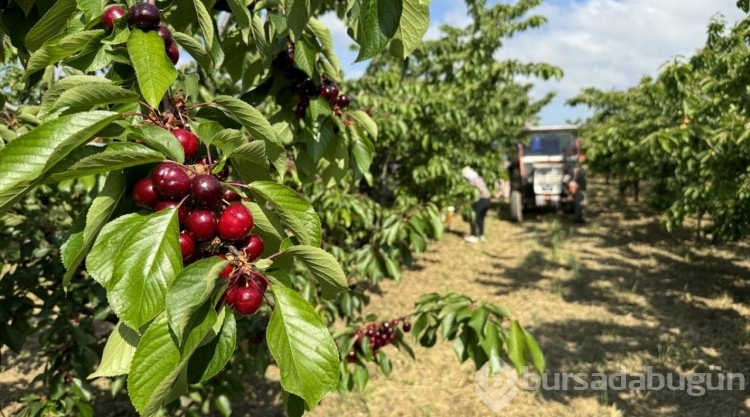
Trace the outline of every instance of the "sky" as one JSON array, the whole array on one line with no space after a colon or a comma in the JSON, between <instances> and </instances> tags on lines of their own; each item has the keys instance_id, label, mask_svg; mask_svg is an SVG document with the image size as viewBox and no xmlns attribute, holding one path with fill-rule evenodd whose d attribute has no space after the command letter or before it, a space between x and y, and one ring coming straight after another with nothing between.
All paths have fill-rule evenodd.
<instances>
[{"instance_id":1,"label":"sky","mask_svg":"<svg viewBox=\"0 0 750 417\"><path fill-rule=\"evenodd\" d=\"M644 75L657 75L661 65L678 57L688 57L705 43L707 26L713 16L720 13L730 25L744 18L744 13L736 7L736 0L547 0L531 12L547 17L548 23L541 28L520 33L508 40L495 56L499 59L512 58L527 62L543 62L561 67L566 75L559 81L533 81L532 97L540 98L550 91L556 91L556 97L540 114L540 124L560 124L586 118L590 113L586 107L571 107L564 104L566 100L576 95L582 88L621 89L636 85ZM440 38L440 25L464 26L470 22L463 0L432 0L430 6L431 24L424 38L431 39ZM357 53L348 49L352 43L342 23L332 14L321 18L331 29L335 47L347 79L361 76L366 64L353 64Z\"/></svg>"}]
</instances>

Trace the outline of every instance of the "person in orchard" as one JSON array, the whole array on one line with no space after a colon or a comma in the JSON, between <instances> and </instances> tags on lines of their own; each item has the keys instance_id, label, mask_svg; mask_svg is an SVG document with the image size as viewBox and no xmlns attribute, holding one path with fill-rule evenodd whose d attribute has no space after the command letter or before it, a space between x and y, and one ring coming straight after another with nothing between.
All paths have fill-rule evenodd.
<instances>
[{"instance_id":1,"label":"person in orchard","mask_svg":"<svg viewBox=\"0 0 750 417\"><path fill-rule=\"evenodd\" d=\"M475 170L468 166L462 169L462 176L474 187L478 189L479 193L479 198L473 202L472 207L474 214L471 224L471 234L463 239L470 243L475 243L484 239L484 221L490 205L490 193L484 180Z\"/></svg>"}]
</instances>

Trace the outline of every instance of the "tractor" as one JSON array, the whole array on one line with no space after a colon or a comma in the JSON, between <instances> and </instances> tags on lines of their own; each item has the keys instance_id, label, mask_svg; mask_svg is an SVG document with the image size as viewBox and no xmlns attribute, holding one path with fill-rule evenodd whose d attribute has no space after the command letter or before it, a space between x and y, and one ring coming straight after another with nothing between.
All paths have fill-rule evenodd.
<instances>
[{"instance_id":1,"label":"tractor","mask_svg":"<svg viewBox=\"0 0 750 417\"><path fill-rule=\"evenodd\" d=\"M508 166L511 182L510 205L510 216L513 221L522 222L524 212L536 208L550 207L567 211L573 213L576 222L583 222L586 203L586 176L581 164L586 160L581 151L581 141L576 135L578 127L574 125L550 125L546 126L529 126L525 128L527 140L517 145L517 155Z\"/></svg>"}]
</instances>

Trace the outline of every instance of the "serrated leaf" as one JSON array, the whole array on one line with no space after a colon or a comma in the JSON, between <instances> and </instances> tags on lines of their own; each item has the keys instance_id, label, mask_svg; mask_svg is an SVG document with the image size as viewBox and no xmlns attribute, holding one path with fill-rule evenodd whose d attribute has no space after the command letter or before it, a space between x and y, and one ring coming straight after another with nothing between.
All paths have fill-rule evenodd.
<instances>
[{"instance_id":1,"label":"serrated leaf","mask_svg":"<svg viewBox=\"0 0 750 417\"><path fill-rule=\"evenodd\" d=\"M177 72L172 63L164 52L165 46L163 40L156 31L144 32L135 28L128 37L127 49L135 71L140 91L147 103L153 107L158 108L160 101L171 85L177 79Z\"/></svg>"},{"instance_id":2,"label":"serrated leaf","mask_svg":"<svg viewBox=\"0 0 750 417\"><path fill-rule=\"evenodd\" d=\"M158 126L152 125L143 125L139 127L132 128L132 134L128 137L143 141L146 145L163 153L170 160L182 163L185 159L184 153L184 149L180 143L170 131Z\"/></svg>"},{"instance_id":3,"label":"serrated leaf","mask_svg":"<svg viewBox=\"0 0 750 417\"><path fill-rule=\"evenodd\" d=\"M112 83L112 81L102 77L86 75L73 75L62 78L51 86L43 95L42 104L39 113L40 117L44 114L49 112L54 104L61 95L66 91L77 86L81 86L94 84L101 85L108 85Z\"/></svg>"},{"instance_id":4,"label":"serrated leaf","mask_svg":"<svg viewBox=\"0 0 750 417\"><path fill-rule=\"evenodd\" d=\"M287 391L303 398L310 408L314 407L320 400L335 389L338 383L339 365L339 355L334 341L325 325L313 307L309 304L295 291L280 285L273 285L270 289L274 296L274 307L266 333L268 348L280 370L282 388Z\"/></svg>"},{"instance_id":5,"label":"serrated leaf","mask_svg":"<svg viewBox=\"0 0 750 417\"><path fill-rule=\"evenodd\" d=\"M193 0L193 3L198 20L198 23L202 34L205 40L206 45L214 45L214 28L213 21L210 14L204 5L202 0Z\"/></svg>"},{"instance_id":6,"label":"serrated leaf","mask_svg":"<svg viewBox=\"0 0 750 417\"><path fill-rule=\"evenodd\" d=\"M525 339L526 343L526 348L530 355L533 364L537 373L541 374L545 371L546 367L546 362L543 354L535 338L528 332L524 330Z\"/></svg>"},{"instance_id":7,"label":"serrated leaf","mask_svg":"<svg viewBox=\"0 0 750 417\"><path fill-rule=\"evenodd\" d=\"M89 45L93 41L99 41L103 38L105 34L103 30L77 31L62 38L58 41L49 41L34 52L29 59L26 65L25 77L29 77L34 73L73 55L81 51Z\"/></svg>"},{"instance_id":8,"label":"serrated leaf","mask_svg":"<svg viewBox=\"0 0 750 417\"><path fill-rule=\"evenodd\" d=\"M102 190L93 201L86 214L84 228L62 247L62 260L67 272L63 277L63 287L67 288L78 267L91 249L96 237L111 216L125 191L125 183L123 173L115 170L109 174Z\"/></svg>"},{"instance_id":9,"label":"serrated leaf","mask_svg":"<svg viewBox=\"0 0 750 417\"><path fill-rule=\"evenodd\" d=\"M265 150L265 143L261 141L253 141L234 149L229 156L233 167L240 176L247 184L255 181L269 181L271 178L268 168L269 166Z\"/></svg>"},{"instance_id":10,"label":"serrated leaf","mask_svg":"<svg viewBox=\"0 0 750 417\"><path fill-rule=\"evenodd\" d=\"M67 27L67 22L76 10L77 5L75 0L56 0L53 5L35 25L30 29L25 38L24 45L31 51L35 51L41 47L46 41L59 33Z\"/></svg>"},{"instance_id":11,"label":"serrated leaf","mask_svg":"<svg viewBox=\"0 0 750 417\"><path fill-rule=\"evenodd\" d=\"M133 358L128 379L128 388L131 401L138 412L143 416L155 416L163 404L193 353L204 339L209 336L213 326L219 319L223 320L224 310L218 318L212 305L206 303L202 309L198 311L192 324L184 347L181 351L176 344L169 326L166 312L162 312L154 320L143 335Z\"/></svg>"},{"instance_id":12,"label":"serrated leaf","mask_svg":"<svg viewBox=\"0 0 750 417\"><path fill-rule=\"evenodd\" d=\"M293 40L296 41L300 39L302 32L307 25L312 15L312 9L311 0L285 0L284 4L287 16L287 25L293 36Z\"/></svg>"},{"instance_id":13,"label":"serrated leaf","mask_svg":"<svg viewBox=\"0 0 750 417\"><path fill-rule=\"evenodd\" d=\"M294 256L295 262L303 264L312 274L321 286L323 292L329 299L335 294L347 288L346 276L337 260L332 255L317 247L300 245L287 248L282 254Z\"/></svg>"},{"instance_id":14,"label":"serrated leaf","mask_svg":"<svg viewBox=\"0 0 750 417\"><path fill-rule=\"evenodd\" d=\"M107 296L113 310L124 323L133 328L139 328L158 314L164 309L167 290L181 268L182 260L178 240L179 229L177 222L176 209L168 209L148 215L136 213L122 216L106 225L99 234L87 259L87 267L91 275L107 289Z\"/></svg>"},{"instance_id":15,"label":"serrated leaf","mask_svg":"<svg viewBox=\"0 0 750 417\"><path fill-rule=\"evenodd\" d=\"M304 36L295 43L294 58L294 62L295 66L305 72L308 76L313 77L315 73L316 65L316 49L309 43Z\"/></svg>"},{"instance_id":16,"label":"serrated leaf","mask_svg":"<svg viewBox=\"0 0 750 417\"><path fill-rule=\"evenodd\" d=\"M210 257L196 262L183 269L169 288L166 295L166 309L170 326L176 337L178 344L182 344L184 332L189 322L190 318L211 295L221 271L229 262L218 257Z\"/></svg>"},{"instance_id":17,"label":"serrated leaf","mask_svg":"<svg viewBox=\"0 0 750 417\"><path fill-rule=\"evenodd\" d=\"M271 125L261 112L249 104L234 97L221 95L214 98L214 103L242 124L243 127L248 130L254 138L274 143L279 143L276 134Z\"/></svg>"},{"instance_id":18,"label":"serrated leaf","mask_svg":"<svg viewBox=\"0 0 750 417\"><path fill-rule=\"evenodd\" d=\"M200 43L191 36L178 32L174 32L173 35L174 40L192 56L201 67L210 70L215 68L213 60L211 56Z\"/></svg>"},{"instance_id":19,"label":"serrated leaf","mask_svg":"<svg viewBox=\"0 0 750 417\"><path fill-rule=\"evenodd\" d=\"M257 234L260 236L264 243L266 248L278 248L282 240L282 236L286 237L283 228L280 224L279 219L270 210L263 208L257 204L250 202L252 203L245 203L253 215L254 224L252 233Z\"/></svg>"},{"instance_id":20,"label":"serrated leaf","mask_svg":"<svg viewBox=\"0 0 750 417\"><path fill-rule=\"evenodd\" d=\"M140 335L134 330L128 327L124 323L119 322L110 335L105 345L101 361L95 372L89 375L86 379L92 379L100 377L112 377L129 373L130 365L140 340Z\"/></svg>"},{"instance_id":21,"label":"serrated leaf","mask_svg":"<svg viewBox=\"0 0 750 417\"><path fill-rule=\"evenodd\" d=\"M403 0L403 8L398 29L392 42L390 50L391 54L402 60L408 56L422 43L422 39L429 27L430 20L429 3L422 0Z\"/></svg>"},{"instance_id":22,"label":"serrated leaf","mask_svg":"<svg viewBox=\"0 0 750 417\"><path fill-rule=\"evenodd\" d=\"M356 40L360 47L358 55L355 62L360 62L372 58L383 50L390 40L394 37L399 26L403 7L402 0L362 0L360 7L360 14Z\"/></svg>"},{"instance_id":23,"label":"serrated leaf","mask_svg":"<svg viewBox=\"0 0 750 417\"><path fill-rule=\"evenodd\" d=\"M6 210L37 183L43 175L64 158L75 148L90 140L93 136L110 123L120 117L118 113L99 111L95 111L60 117L42 124L33 130L19 137L0 150L0 164L3 168L3 174L0 178L0 212Z\"/></svg>"},{"instance_id":24,"label":"serrated leaf","mask_svg":"<svg viewBox=\"0 0 750 417\"><path fill-rule=\"evenodd\" d=\"M377 139L378 135L378 129L377 125L368 114L360 110L350 112L346 115L353 120L356 125L360 127L373 139Z\"/></svg>"},{"instance_id":25,"label":"serrated leaf","mask_svg":"<svg viewBox=\"0 0 750 417\"><path fill-rule=\"evenodd\" d=\"M340 73L340 61L333 47L332 35L328 27L315 18L311 18L308 25L309 28L316 37L320 43L322 52L325 57L332 66L332 70L328 75L334 82L341 82Z\"/></svg>"},{"instance_id":26,"label":"serrated leaf","mask_svg":"<svg viewBox=\"0 0 750 417\"><path fill-rule=\"evenodd\" d=\"M70 112L90 109L91 107L108 104L115 104L137 102L139 98L138 94L134 92L115 85L101 84L96 85L80 85L64 91L52 106L52 111L59 108L67 107Z\"/></svg>"},{"instance_id":27,"label":"serrated leaf","mask_svg":"<svg viewBox=\"0 0 750 417\"><path fill-rule=\"evenodd\" d=\"M250 184L250 189L256 197L259 197L270 203L285 224L300 241L303 245L320 246L321 240L321 225L320 220L310 203L290 188L274 182L262 181L257 181Z\"/></svg>"},{"instance_id":28,"label":"serrated leaf","mask_svg":"<svg viewBox=\"0 0 750 417\"><path fill-rule=\"evenodd\" d=\"M76 0L77 5L79 10L83 12L85 17L88 22L101 18L104 8L104 1L100 0Z\"/></svg>"},{"instance_id":29,"label":"serrated leaf","mask_svg":"<svg viewBox=\"0 0 750 417\"><path fill-rule=\"evenodd\" d=\"M223 129L214 134L210 141L211 144L223 150L225 157L231 157L231 156L235 150L244 145L249 145L245 134L239 130L233 129ZM254 146L262 146L264 142L260 141L254 141ZM263 159L265 159L265 153L263 153ZM268 165L266 162L266 169ZM241 154L244 150L240 152Z\"/></svg>"},{"instance_id":30,"label":"serrated leaf","mask_svg":"<svg viewBox=\"0 0 750 417\"><path fill-rule=\"evenodd\" d=\"M230 359L236 347L237 329L235 318L233 314L226 314L220 330L217 336L207 344L198 348L191 357L188 366L188 383L195 384L208 380L217 374L226 364Z\"/></svg>"},{"instance_id":31,"label":"serrated leaf","mask_svg":"<svg viewBox=\"0 0 750 417\"><path fill-rule=\"evenodd\" d=\"M44 183L50 184L69 179L104 173L129 167L162 161L166 158L163 154L141 145L133 143L114 142L101 149L101 151L75 161L64 161L54 167L49 176L45 178ZM66 162L73 162L72 164Z\"/></svg>"},{"instance_id":32,"label":"serrated leaf","mask_svg":"<svg viewBox=\"0 0 750 417\"><path fill-rule=\"evenodd\" d=\"M252 16L244 1L238 0L228 0L227 2L232 12L233 17L236 21L241 33L243 41L248 44L252 28Z\"/></svg>"}]
</instances>

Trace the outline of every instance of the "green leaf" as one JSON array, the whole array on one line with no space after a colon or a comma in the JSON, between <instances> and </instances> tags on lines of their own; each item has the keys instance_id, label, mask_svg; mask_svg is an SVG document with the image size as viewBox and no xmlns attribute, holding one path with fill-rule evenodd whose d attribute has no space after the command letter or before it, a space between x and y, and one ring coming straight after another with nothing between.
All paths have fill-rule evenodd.
<instances>
[{"instance_id":1,"label":"green leaf","mask_svg":"<svg viewBox=\"0 0 750 417\"><path fill-rule=\"evenodd\" d=\"M508 335L508 357L515 366L519 374L523 371L523 367L527 364L525 353L527 343L525 338L525 334L519 323L515 319L511 323L510 335Z\"/></svg>"},{"instance_id":2,"label":"green leaf","mask_svg":"<svg viewBox=\"0 0 750 417\"><path fill-rule=\"evenodd\" d=\"M359 17L360 19L357 32L357 41L360 46L359 52L355 62L360 62L372 58L384 49L392 37L394 37L399 26L403 7L402 0L362 0Z\"/></svg>"},{"instance_id":3,"label":"green leaf","mask_svg":"<svg viewBox=\"0 0 750 417\"><path fill-rule=\"evenodd\" d=\"M255 181L266 181L271 180L268 161L266 155L264 142L260 141L254 141L242 145L234 149L229 155L233 167L243 180L249 183Z\"/></svg>"},{"instance_id":4,"label":"green leaf","mask_svg":"<svg viewBox=\"0 0 750 417\"><path fill-rule=\"evenodd\" d=\"M200 43L191 36L180 32L174 32L173 35L174 40L192 56L199 65L201 67L208 70L211 70L215 68L212 56L210 55Z\"/></svg>"},{"instance_id":5,"label":"green leaf","mask_svg":"<svg viewBox=\"0 0 750 417\"><path fill-rule=\"evenodd\" d=\"M91 107L108 104L113 104L137 102L139 98L139 94L114 85L102 84L96 85L84 85L76 86L63 92L53 105L51 111L60 108L67 107L68 112L72 112L91 109Z\"/></svg>"},{"instance_id":6,"label":"green leaf","mask_svg":"<svg viewBox=\"0 0 750 417\"><path fill-rule=\"evenodd\" d=\"M284 5L287 16L287 22L289 29L292 33L294 42L300 39L302 32L307 25L312 15L312 9L311 0L285 0Z\"/></svg>"},{"instance_id":7,"label":"green leaf","mask_svg":"<svg viewBox=\"0 0 750 417\"><path fill-rule=\"evenodd\" d=\"M226 314L221 328L217 337L213 338L209 343L198 348L192 356L188 364L188 383L195 384L208 380L217 374L226 364L230 359L236 347L237 329L234 314Z\"/></svg>"},{"instance_id":8,"label":"green leaf","mask_svg":"<svg viewBox=\"0 0 750 417\"><path fill-rule=\"evenodd\" d=\"M378 129L377 125L368 114L361 110L358 110L347 113L347 116L352 119L356 125L360 127L373 139L377 139L378 135Z\"/></svg>"},{"instance_id":9,"label":"green leaf","mask_svg":"<svg viewBox=\"0 0 750 417\"><path fill-rule=\"evenodd\" d=\"M92 379L100 377L112 377L129 373L131 363L140 339L139 334L134 330L128 327L124 323L119 322L110 335L107 341L102 354L101 362L94 373L90 374L86 379Z\"/></svg>"},{"instance_id":10,"label":"green leaf","mask_svg":"<svg viewBox=\"0 0 750 417\"><path fill-rule=\"evenodd\" d=\"M170 326L176 337L178 344L182 344L184 333L191 317L210 297L216 286L216 282L222 270L229 262L218 257L212 257L195 262L181 271L169 288L166 297L166 309Z\"/></svg>"},{"instance_id":11,"label":"green leaf","mask_svg":"<svg viewBox=\"0 0 750 417\"><path fill-rule=\"evenodd\" d=\"M103 38L105 34L103 30L91 30L89 31L79 31L68 35L56 42L52 40L47 43L35 51L28 60L24 76L28 78L34 73L67 58L71 57L89 46L91 42L98 42Z\"/></svg>"},{"instance_id":12,"label":"green leaf","mask_svg":"<svg viewBox=\"0 0 750 417\"><path fill-rule=\"evenodd\" d=\"M100 0L76 0L77 5L79 10L83 11L86 20L90 22L95 20L100 19L104 9L104 1Z\"/></svg>"},{"instance_id":13,"label":"green leaf","mask_svg":"<svg viewBox=\"0 0 750 417\"><path fill-rule=\"evenodd\" d=\"M99 232L109 219L117 206L125 191L125 183L123 173L115 170L109 174L102 190L93 201L86 214L84 229L75 234L73 240L68 240L62 248L62 260L66 270L63 280L63 287L67 288L79 265L90 251L95 239Z\"/></svg>"},{"instance_id":14,"label":"green leaf","mask_svg":"<svg viewBox=\"0 0 750 417\"><path fill-rule=\"evenodd\" d=\"M267 142L279 143L274 130L269 122L260 111L247 103L234 97L221 95L214 98L214 103L242 124L243 127L248 130L253 137L257 139L261 139Z\"/></svg>"},{"instance_id":15,"label":"green leaf","mask_svg":"<svg viewBox=\"0 0 750 417\"><path fill-rule=\"evenodd\" d=\"M69 154L75 148L90 140L93 136L110 123L120 117L118 113L99 111L95 111L59 117L44 123L33 130L17 138L5 146L0 152L0 164L3 168L3 174L0 178L0 212L6 210L35 185L45 173Z\"/></svg>"},{"instance_id":16,"label":"green leaf","mask_svg":"<svg viewBox=\"0 0 750 417\"><path fill-rule=\"evenodd\" d=\"M294 58L294 62L296 67L304 71L308 76L313 77L315 73L316 66L316 49L308 42L306 38L301 38L295 43Z\"/></svg>"},{"instance_id":17,"label":"green leaf","mask_svg":"<svg viewBox=\"0 0 750 417\"><path fill-rule=\"evenodd\" d=\"M127 45L128 52L135 70L139 88L146 102L153 107L158 108L160 101L171 85L177 79L177 72L164 51L164 42L156 31L144 32L136 28L131 33Z\"/></svg>"},{"instance_id":18,"label":"green leaf","mask_svg":"<svg viewBox=\"0 0 750 417\"><path fill-rule=\"evenodd\" d=\"M339 355L334 341L326 326L313 307L294 291L281 285L272 285L270 289L274 296L275 303L267 329L266 336L269 350L278 366L281 374L281 385L284 390L302 397L311 409L323 398L337 387L339 372Z\"/></svg>"},{"instance_id":19,"label":"green leaf","mask_svg":"<svg viewBox=\"0 0 750 417\"><path fill-rule=\"evenodd\" d=\"M347 288L347 284L346 277L340 265L334 257L322 249L311 246L297 245L286 249L283 253L287 255L292 255L296 262L303 264L312 274L320 284L324 293L329 298L336 293Z\"/></svg>"},{"instance_id":20,"label":"green leaf","mask_svg":"<svg viewBox=\"0 0 750 417\"><path fill-rule=\"evenodd\" d=\"M325 57L333 67L333 73L327 74L334 81L339 82L341 81L340 74L340 62L333 47L332 36L328 27L315 18L311 18L309 22L308 27L317 38L321 45L322 52Z\"/></svg>"},{"instance_id":21,"label":"green leaf","mask_svg":"<svg viewBox=\"0 0 750 417\"><path fill-rule=\"evenodd\" d=\"M184 149L180 143L170 131L155 125L143 125L139 127L132 128L132 134L128 137L143 141L146 145L163 153L170 160L183 163L185 158L184 153Z\"/></svg>"},{"instance_id":22,"label":"green leaf","mask_svg":"<svg viewBox=\"0 0 750 417\"><path fill-rule=\"evenodd\" d=\"M86 266L87 270L92 277L105 288L109 288L112 284L113 277L114 263L120 249L122 242L130 231L142 224L145 216L138 213L134 213L122 216L106 224L101 230L91 250L86 259Z\"/></svg>"},{"instance_id":23,"label":"green leaf","mask_svg":"<svg viewBox=\"0 0 750 417\"><path fill-rule=\"evenodd\" d=\"M238 0L228 0L228 4L232 12L232 14L237 23L237 24L240 29L243 41L248 44L252 26L252 20L253 18L244 1Z\"/></svg>"},{"instance_id":24,"label":"green leaf","mask_svg":"<svg viewBox=\"0 0 750 417\"><path fill-rule=\"evenodd\" d=\"M422 38L428 29L430 21L429 3L422 0L403 0L403 10L401 15L399 27L391 44L390 53L398 58L403 60L415 50L422 42Z\"/></svg>"},{"instance_id":25,"label":"green leaf","mask_svg":"<svg viewBox=\"0 0 750 417\"><path fill-rule=\"evenodd\" d=\"M303 245L320 246L321 242L321 226L320 219L309 202L290 188L277 183L264 181L257 181L250 184L250 189L256 197L259 197L269 202L274 208L285 224L300 241Z\"/></svg>"},{"instance_id":26,"label":"green leaf","mask_svg":"<svg viewBox=\"0 0 750 417\"><path fill-rule=\"evenodd\" d=\"M537 372L540 374L544 372L546 367L546 362L543 354L536 340L531 333L524 330L525 339L526 343L526 348L530 354L532 362Z\"/></svg>"},{"instance_id":27,"label":"green leaf","mask_svg":"<svg viewBox=\"0 0 750 417\"><path fill-rule=\"evenodd\" d=\"M75 0L56 0L53 5L35 25L30 29L25 38L25 45L30 51L34 51L40 48L45 42L59 33L67 27L67 22L76 10L77 5Z\"/></svg>"},{"instance_id":28,"label":"green leaf","mask_svg":"<svg viewBox=\"0 0 750 417\"><path fill-rule=\"evenodd\" d=\"M169 326L166 312L162 312L154 320L143 335L133 358L128 379L128 388L131 401L138 412L143 416L155 416L174 386L193 353L207 336L210 337L211 330L218 320L222 320L226 310L222 310L218 318L211 303L206 303L196 314L190 328L185 345L182 350L178 348Z\"/></svg>"},{"instance_id":29,"label":"green leaf","mask_svg":"<svg viewBox=\"0 0 750 417\"><path fill-rule=\"evenodd\" d=\"M214 28L213 21L210 14L204 5L202 0L193 0L193 3L198 20L198 23L202 34L205 40L205 44L213 46L214 42Z\"/></svg>"},{"instance_id":30,"label":"green leaf","mask_svg":"<svg viewBox=\"0 0 750 417\"><path fill-rule=\"evenodd\" d=\"M254 224L252 233L257 234L260 236L264 243L266 248L278 248L282 240L282 236L286 237L283 227L280 223L279 219L269 210L252 202L245 205L250 209L253 216Z\"/></svg>"},{"instance_id":31,"label":"green leaf","mask_svg":"<svg viewBox=\"0 0 750 417\"><path fill-rule=\"evenodd\" d=\"M63 161L54 168L44 182L48 184L58 182L69 179L104 173L129 167L162 161L165 159L163 154L138 144L132 143L114 142L101 149L101 151L77 160Z\"/></svg>"},{"instance_id":32,"label":"green leaf","mask_svg":"<svg viewBox=\"0 0 750 417\"><path fill-rule=\"evenodd\" d=\"M112 83L112 81L102 77L86 75L71 75L61 79L52 85L43 95L42 104L39 114L40 116L46 113L49 113L55 103L62 94L69 89L79 86L84 86L93 84L102 85L108 85Z\"/></svg>"}]
</instances>

